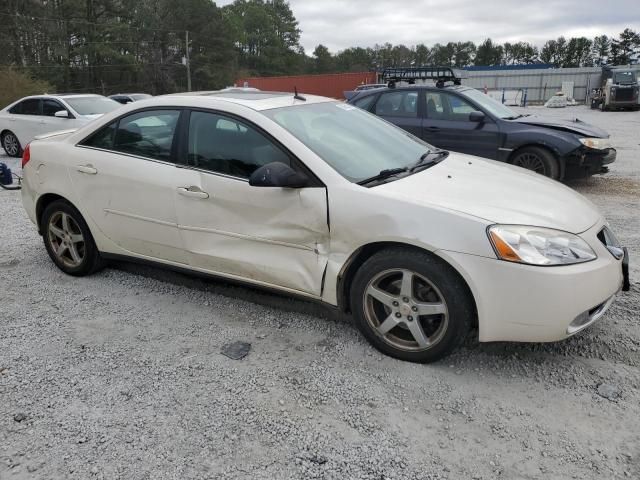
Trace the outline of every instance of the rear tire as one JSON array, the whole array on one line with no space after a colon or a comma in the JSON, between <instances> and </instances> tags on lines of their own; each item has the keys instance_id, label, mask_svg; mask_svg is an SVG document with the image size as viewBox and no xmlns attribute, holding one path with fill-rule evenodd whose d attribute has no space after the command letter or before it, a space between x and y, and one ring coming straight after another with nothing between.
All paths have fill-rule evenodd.
<instances>
[{"instance_id":1,"label":"rear tire","mask_svg":"<svg viewBox=\"0 0 640 480\"><path fill-rule=\"evenodd\" d=\"M3 148L6 154L10 157L20 157L22 153L22 148L18 139L16 135L12 131L8 131L3 134L1 139Z\"/></svg>"},{"instance_id":2,"label":"rear tire","mask_svg":"<svg viewBox=\"0 0 640 480\"><path fill-rule=\"evenodd\" d=\"M468 287L453 269L443 260L428 253L404 248L391 248L376 253L361 266L353 279L350 302L356 326L372 345L381 352L392 357L411 362L426 363L437 361L447 355L462 343L470 329L475 316L474 302Z\"/></svg>"},{"instance_id":3,"label":"rear tire","mask_svg":"<svg viewBox=\"0 0 640 480\"><path fill-rule=\"evenodd\" d=\"M515 152L511 161L512 164L535 172L556 180L560 177L560 166L556 157L548 150L541 147L531 146L525 147Z\"/></svg>"},{"instance_id":4,"label":"rear tire","mask_svg":"<svg viewBox=\"0 0 640 480\"><path fill-rule=\"evenodd\" d=\"M89 275L104 267L104 263L101 258L90 231L80 212L69 203L63 200L56 200L46 207L42 215L41 229L46 249L50 257L59 269L70 275L77 276Z\"/></svg>"}]
</instances>

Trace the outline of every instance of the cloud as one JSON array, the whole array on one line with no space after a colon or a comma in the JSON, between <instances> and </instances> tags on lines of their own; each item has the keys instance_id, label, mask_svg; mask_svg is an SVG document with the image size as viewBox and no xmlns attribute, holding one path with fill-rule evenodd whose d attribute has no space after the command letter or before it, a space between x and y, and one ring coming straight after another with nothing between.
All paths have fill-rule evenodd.
<instances>
[{"instance_id":1,"label":"cloud","mask_svg":"<svg viewBox=\"0 0 640 480\"><path fill-rule=\"evenodd\" d=\"M389 43L406 45L443 43L469 40L479 43L488 37L499 42L527 41L541 46L546 40L560 36L585 36L589 38L601 34L615 36L627 27L637 29L640 25L640 0L608 0L604 2L593 0L530 0L526 1L500 0L479 1L475 0L413 0L409 1L369 0L290 0L290 4L302 30L301 42L309 55L320 42L334 52L353 46L371 47L377 44ZM231 1L217 2L222 5Z\"/></svg>"}]
</instances>

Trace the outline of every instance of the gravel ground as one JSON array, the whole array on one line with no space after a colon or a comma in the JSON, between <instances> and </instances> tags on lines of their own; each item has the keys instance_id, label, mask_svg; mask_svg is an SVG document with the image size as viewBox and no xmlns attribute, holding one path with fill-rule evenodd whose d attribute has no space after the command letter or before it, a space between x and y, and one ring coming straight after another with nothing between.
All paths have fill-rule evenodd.
<instances>
[{"instance_id":1,"label":"gravel ground","mask_svg":"<svg viewBox=\"0 0 640 480\"><path fill-rule=\"evenodd\" d=\"M463 349L442 362L424 367L387 358L368 346L349 321L317 305L150 268L121 263L87 279L68 278L55 268L21 206L19 193L0 191L0 403L0 479L189 479L288 478L359 479L605 479L640 478L640 290L637 284L617 301L604 319L577 337L555 344L476 343L470 336ZM542 112L548 115L579 118L609 129L618 148L618 160L609 174L571 184L600 207L623 242L631 248L633 278L640 278L640 112L599 113L576 107ZM237 362L219 354L221 346L236 339L253 344L248 356Z\"/></svg>"}]
</instances>

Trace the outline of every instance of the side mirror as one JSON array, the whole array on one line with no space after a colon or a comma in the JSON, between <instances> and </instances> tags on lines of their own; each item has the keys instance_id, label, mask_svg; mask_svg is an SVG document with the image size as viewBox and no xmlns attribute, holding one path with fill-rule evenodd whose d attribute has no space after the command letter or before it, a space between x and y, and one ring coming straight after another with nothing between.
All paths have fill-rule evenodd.
<instances>
[{"instance_id":1,"label":"side mirror","mask_svg":"<svg viewBox=\"0 0 640 480\"><path fill-rule=\"evenodd\" d=\"M69 112L66 110L59 110L61 111L57 111L54 113L54 117L61 118L69 118Z\"/></svg>"},{"instance_id":2,"label":"side mirror","mask_svg":"<svg viewBox=\"0 0 640 480\"><path fill-rule=\"evenodd\" d=\"M477 111L473 111L469 113L469 121L479 123L483 123L485 120L486 116L483 112Z\"/></svg>"},{"instance_id":3,"label":"side mirror","mask_svg":"<svg viewBox=\"0 0 640 480\"><path fill-rule=\"evenodd\" d=\"M288 165L281 162L272 162L257 169L249 178L249 185L257 187L270 187L293 188L302 188L308 185L309 181L308 177L302 173L297 172Z\"/></svg>"}]
</instances>

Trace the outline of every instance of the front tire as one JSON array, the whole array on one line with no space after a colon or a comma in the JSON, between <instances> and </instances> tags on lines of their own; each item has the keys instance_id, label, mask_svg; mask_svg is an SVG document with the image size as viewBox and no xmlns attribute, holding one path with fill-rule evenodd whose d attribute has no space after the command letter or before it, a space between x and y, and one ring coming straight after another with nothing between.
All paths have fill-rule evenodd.
<instances>
[{"instance_id":1,"label":"front tire","mask_svg":"<svg viewBox=\"0 0 640 480\"><path fill-rule=\"evenodd\" d=\"M514 165L527 169L556 180L559 178L560 167L557 159L549 150L540 147L532 146L523 148L515 152L511 162Z\"/></svg>"},{"instance_id":2,"label":"front tire","mask_svg":"<svg viewBox=\"0 0 640 480\"><path fill-rule=\"evenodd\" d=\"M3 148L6 154L10 157L20 157L22 153L22 148L18 139L16 135L12 131L8 131L3 134L1 139Z\"/></svg>"},{"instance_id":3,"label":"front tire","mask_svg":"<svg viewBox=\"0 0 640 480\"><path fill-rule=\"evenodd\" d=\"M42 214L41 229L46 249L50 257L59 269L70 275L77 276L90 275L103 267L103 263L90 231L80 212L68 202L61 200L57 200L48 205Z\"/></svg>"},{"instance_id":4,"label":"front tire","mask_svg":"<svg viewBox=\"0 0 640 480\"><path fill-rule=\"evenodd\" d=\"M351 290L351 308L356 326L373 346L389 356L403 360L420 363L434 362L447 355L463 341L471 327L475 314L474 302L465 283L446 262L428 253L402 248L394 248L380 251L367 260L356 273Z\"/></svg>"}]
</instances>

